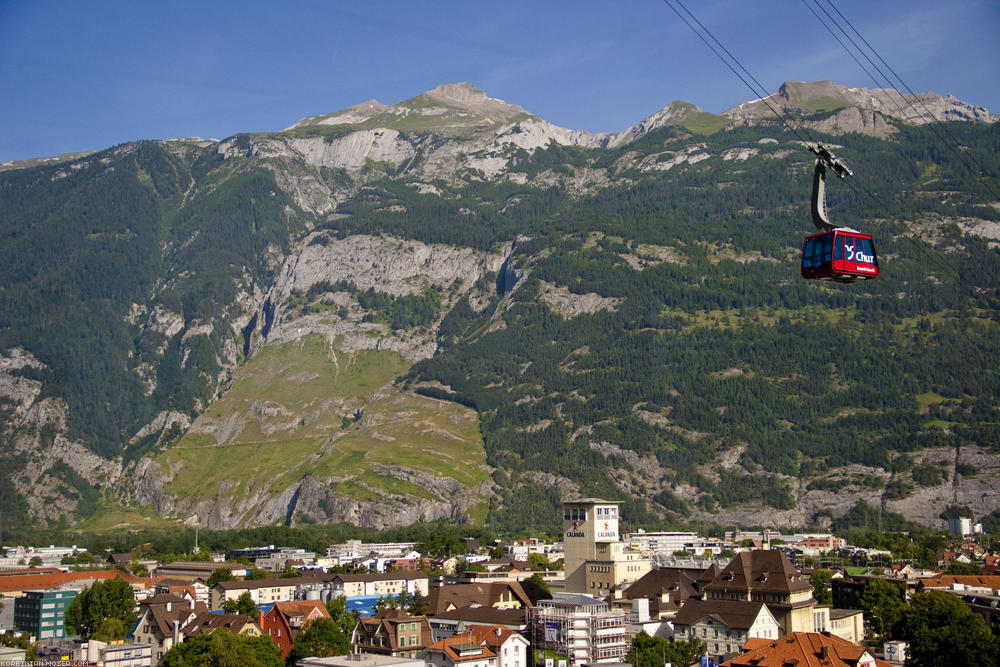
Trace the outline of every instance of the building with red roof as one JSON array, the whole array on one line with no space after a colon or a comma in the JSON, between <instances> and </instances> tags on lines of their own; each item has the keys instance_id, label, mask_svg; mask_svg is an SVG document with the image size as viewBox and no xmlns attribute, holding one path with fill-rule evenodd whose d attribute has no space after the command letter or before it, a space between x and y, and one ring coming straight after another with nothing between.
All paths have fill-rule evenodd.
<instances>
[{"instance_id":1,"label":"building with red roof","mask_svg":"<svg viewBox=\"0 0 1000 667\"><path fill-rule=\"evenodd\" d=\"M421 654L428 667L455 667L459 665L466 667L497 667L496 654L492 649L477 642L467 634L460 634L434 643L426 647Z\"/></svg>"},{"instance_id":2,"label":"building with red roof","mask_svg":"<svg viewBox=\"0 0 1000 667\"><path fill-rule=\"evenodd\" d=\"M331 618L324 604L317 600L302 600L300 601L283 601L275 602L272 608L266 613L259 612L258 620L262 633L267 635L280 647L282 660L286 658L293 648L294 640L298 633L318 618Z\"/></svg>"},{"instance_id":3,"label":"building with red roof","mask_svg":"<svg viewBox=\"0 0 1000 667\"><path fill-rule=\"evenodd\" d=\"M795 632L783 636L777 640L760 645L760 640L745 644L746 652L723 663L721 667L787 667L791 665L798 667L892 667L890 663L876 658L864 648L835 636L820 633L804 632Z\"/></svg>"}]
</instances>

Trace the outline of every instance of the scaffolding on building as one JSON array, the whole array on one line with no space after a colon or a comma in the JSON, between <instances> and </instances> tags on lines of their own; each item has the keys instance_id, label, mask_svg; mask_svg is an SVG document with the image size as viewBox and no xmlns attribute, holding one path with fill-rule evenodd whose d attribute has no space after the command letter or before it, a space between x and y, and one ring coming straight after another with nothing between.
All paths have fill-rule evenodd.
<instances>
[{"instance_id":1,"label":"scaffolding on building","mask_svg":"<svg viewBox=\"0 0 1000 667\"><path fill-rule=\"evenodd\" d=\"M628 610L614 609L599 599L581 595L557 595L555 599L540 601L539 606L528 609L528 628L534 664L545 664L544 657L553 655L565 658L567 667L584 664L621 662L630 650L631 642L628 632ZM553 667L559 667L558 657Z\"/></svg>"}]
</instances>

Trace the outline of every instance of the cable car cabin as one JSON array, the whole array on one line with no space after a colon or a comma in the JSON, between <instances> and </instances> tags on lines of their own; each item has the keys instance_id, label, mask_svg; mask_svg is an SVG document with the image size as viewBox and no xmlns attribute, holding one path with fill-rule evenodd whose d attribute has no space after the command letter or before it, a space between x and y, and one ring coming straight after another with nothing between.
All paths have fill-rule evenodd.
<instances>
[{"instance_id":1,"label":"cable car cabin","mask_svg":"<svg viewBox=\"0 0 1000 667\"><path fill-rule=\"evenodd\" d=\"M847 283L862 279L877 278L879 271L872 236L851 230L841 228L807 237L804 242L802 251L801 274L805 279L841 282Z\"/></svg>"}]
</instances>

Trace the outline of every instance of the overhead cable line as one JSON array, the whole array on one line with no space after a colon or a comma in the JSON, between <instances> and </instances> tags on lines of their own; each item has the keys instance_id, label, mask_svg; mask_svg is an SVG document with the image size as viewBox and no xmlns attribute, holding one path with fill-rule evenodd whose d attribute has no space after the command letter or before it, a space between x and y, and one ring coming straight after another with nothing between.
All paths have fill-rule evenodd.
<instances>
[{"instance_id":1,"label":"overhead cable line","mask_svg":"<svg viewBox=\"0 0 1000 667\"><path fill-rule=\"evenodd\" d=\"M793 134L806 144L815 143L812 139L803 137L797 128L792 126L793 119L786 113L784 115L774 108L769 101L771 95L764 87L740 62L694 15L680 0L662 0L709 48L768 108ZM676 3L699 27L704 34L697 29L672 3ZM728 56L729 60L720 53L720 49ZM748 78L753 81L756 87L749 82Z\"/></svg>"},{"instance_id":2,"label":"overhead cable line","mask_svg":"<svg viewBox=\"0 0 1000 667\"><path fill-rule=\"evenodd\" d=\"M781 122L790 131L806 145L815 145L820 143L812 137L804 137L802 132L808 133L801 123L796 121L786 112L780 113L769 101L771 95L753 75L694 15L680 0L662 0L709 48L767 107ZM893 212L891 207L875 194L863 187L845 179L848 186L858 195L870 199L885 211L887 221L892 225L907 232L917 244L918 250L936 264L954 276L956 284L976 300L986 299L988 308L994 308L987 295L974 289L964 281L961 272L955 267L939 256L932 245ZM680 7L691 19L686 18L673 3ZM700 28L702 33L693 25L692 21ZM753 86L748 79L754 82Z\"/></svg>"},{"instance_id":3,"label":"overhead cable line","mask_svg":"<svg viewBox=\"0 0 1000 667\"><path fill-rule=\"evenodd\" d=\"M979 174L984 177L983 186L993 198L1000 200L1000 192L991 187L989 174L983 165L972 155L964 155L959 141L944 122L936 118L924 102L906 83L833 3L832 0L825 0L841 20L839 21L824 8L819 0L812 0L815 4L847 39L852 45L882 77L881 81L867 69L827 22L820 17L807 0L800 0L841 45L848 54L871 79L877 88L884 88L887 101L892 101L892 93L899 97L902 104L896 103L896 111L902 114L904 110L903 104L907 105L917 118L923 119L940 141L974 174L978 168ZM868 54L842 25L840 21L844 22L864 45L895 78L890 77ZM899 90L904 88L910 95L911 100ZM922 107L923 111L916 108L911 99L915 101Z\"/></svg>"}]
</instances>

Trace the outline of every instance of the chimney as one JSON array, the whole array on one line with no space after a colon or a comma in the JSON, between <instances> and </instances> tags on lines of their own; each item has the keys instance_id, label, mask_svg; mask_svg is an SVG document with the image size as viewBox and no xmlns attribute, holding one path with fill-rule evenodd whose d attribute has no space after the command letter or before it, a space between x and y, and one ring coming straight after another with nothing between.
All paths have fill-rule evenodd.
<instances>
[{"instance_id":1,"label":"chimney","mask_svg":"<svg viewBox=\"0 0 1000 667\"><path fill-rule=\"evenodd\" d=\"M823 644L820 648L819 655L819 659L823 660L827 659L828 655L828 646Z\"/></svg>"},{"instance_id":2,"label":"chimney","mask_svg":"<svg viewBox=\"0 0 1000 667\"><path fill-rule=\"evenodd\" d=\"M179 643L180 627L180 621L176 619L173 622L173 631L172 635L173 643L172 645L175 646Z\"/></svg>"}]
</instances>

